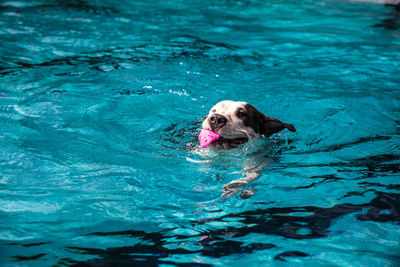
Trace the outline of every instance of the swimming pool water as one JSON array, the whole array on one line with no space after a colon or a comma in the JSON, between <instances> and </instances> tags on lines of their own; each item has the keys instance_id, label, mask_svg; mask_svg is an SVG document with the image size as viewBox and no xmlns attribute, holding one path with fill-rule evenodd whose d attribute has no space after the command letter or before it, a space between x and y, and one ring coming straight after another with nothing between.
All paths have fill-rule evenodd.
<instances>
[{"instance_id":1,"label":"swimming pool water","mask_svg":"<svg viewBox=\"0 0 400 267\"><path fill-rule=\"evenodd\" d=\"M397 266L400 261L400 149L400 29L398 8L371 3L327 0L319 1L101 1L11 0L0 2L0 76L0 261L3 266L92 265L137 265L188 266L228 265L381 266ZM295 125L297 132L282 131L267 141L251 144L235 151L215 153L200 148L197 139L202 118L215 103L225 99L248 101L266 114ZM244 189L255 194L248 198L240 194L227 198L221 197L223 185L244 175L236 172L253 165L264 166L260 177Z\"/></svg>"}]
</instances>

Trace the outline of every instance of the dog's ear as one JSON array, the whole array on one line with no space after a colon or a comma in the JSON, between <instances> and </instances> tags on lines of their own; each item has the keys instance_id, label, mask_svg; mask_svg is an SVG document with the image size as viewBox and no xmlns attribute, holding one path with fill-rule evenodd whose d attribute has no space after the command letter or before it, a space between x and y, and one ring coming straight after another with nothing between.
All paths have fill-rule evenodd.
<instances>
[{"instance_id":1,"label":"dog's ear","mask_svg":"<svg viewBox=\"0 0 400 267\"><path fill-rule=\"evenodd\" d=\"M248 114L244 122L245 125L253 128L256 133L263 135L267 137L282 130L286 128L292 132L296 132L295 127L291 124L284 123L279 120L265 115L257 110L256 108L249 104L246 104L245 108L246 108Z\"/></svg>"},{"instance_id":2,"label":"dog's ear","mask_svg":"<svg viewBox=\"0 0 400 267\"><path fill-rule=\"evenodd\" d=\"M277 119L269 117L265 115L264 114L264 119L262 131L263 130L262 134L268 137L269 136L282 130L286 128L287 129L292 132L296 132L296 130L294 126L292 124L284 123Z\"/></svg>"}]
</instances>

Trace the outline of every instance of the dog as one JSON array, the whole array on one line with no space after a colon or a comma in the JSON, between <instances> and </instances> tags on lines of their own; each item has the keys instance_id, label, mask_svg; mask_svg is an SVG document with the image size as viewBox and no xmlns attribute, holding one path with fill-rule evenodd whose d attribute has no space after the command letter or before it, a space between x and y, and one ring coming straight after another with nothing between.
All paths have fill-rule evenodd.
<instances>
[{"instance_id":1,"label":"dog","mask_svg":"<svg viewBox=\"0 0 400 267\"><path fill-rule=\"evenodd\" d=\"M287 129L292 132L296 132L295 127L291 124L285 123L275 118L270 117L260 112L253 106L247 102L224 100L213 106L202 122L202 128L213 131L221 136L208 146L215 151L236 149L240 147L251 140L259 138L267 138L272 135L285 129ZM265 162L261 164L250 164L243 169L240 173L245 174L245 177L233 181L223 186L224 191L223 196L225 197L234 195L240 191L246 184L256 179L261 175L258 172L270 164ZM241 194L242 198L248 198L255 192L243 191Z\"/></svg>"},{"instance_id":2,"label":"dog","mask_svg":"<svg viewBox=\"0 0 400 267\"><path fill-rule=\"evenodd\" d=\"M292 124L284 123L277 119L265 115L250 104L246 102L224 100L212 107L208 115L206 115L203 121L202 126L204 129L211 130L219 134L221 137L212 143L209 147L213 150L230 149L236 148L252 139L258 138L260 137L265 138L286 128L290 131L296 132L295 128Z\"/></svg>"}]
</instances>

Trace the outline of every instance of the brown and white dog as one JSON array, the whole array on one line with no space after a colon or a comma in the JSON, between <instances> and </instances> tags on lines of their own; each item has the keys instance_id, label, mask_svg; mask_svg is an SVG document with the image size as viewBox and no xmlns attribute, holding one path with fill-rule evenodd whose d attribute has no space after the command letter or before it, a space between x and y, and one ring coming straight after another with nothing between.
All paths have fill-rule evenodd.
<instances>
[{"instance_id":1,"label":"brown and white dog","mask_svg":"<svg viewBox=\"0 0 400 267\"><path fill-rule=\"evenodd\" d=\"M212 107L209 113L204 119L202 125L204 129L211 130L219 134L222 137L210 144L210 148L214 150L229 149L235 148L251 139L259 137L268 137L286 128L292 132L296 131L295 127L291 124L284 123L277 119L265 115L259 111L250 104L244 102L224 100Z\"/></svg>"},{"instance_id":2,"label":"brown and white dog","mask_svg":"<svg viewBox=\"0 0 400 267\"><path fill-rule=\"evenodd\" d=\"M286 128L290 131L295 132L296 130L292 124L284 123L279 120L263 114L250 104L243 102L239 102L226 100L218 103L211 108L208 115L205 116L202 126L204 129L211 130L219 134L220 138L210 144L210 148L215 151L222 150L226 150L236 148L252 139L259 138L265 138ZM263 163L247 162L246 167L241 171L235 173L241 173L245 175L244 177L234 180L223 186L223 192L222 196L226 197L235 195L248 183L256 179L260 176L259 171L268 166L271 162L263 160ZM241 198L248 198L254 194L254 190L243 190L241 194Z\"/></svg>"}]
</instances>

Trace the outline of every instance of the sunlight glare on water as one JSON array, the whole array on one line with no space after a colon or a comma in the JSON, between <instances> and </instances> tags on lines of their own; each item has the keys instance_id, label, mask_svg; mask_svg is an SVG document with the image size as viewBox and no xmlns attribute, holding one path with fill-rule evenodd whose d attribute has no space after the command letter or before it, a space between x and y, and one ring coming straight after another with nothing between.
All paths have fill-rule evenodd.
<instances>
[{"instance_id":1,"label":"sunlight glare on water","mask_svg":"<svg viewBox=\"0 0 400 267\"><path fill-rule=\"evenodd\" d=\"M183 266L289 264L335 266L394 266L400 262L400 185L399 181L400 85L400 34L399 7L373 3L329 0L319 1L96 1L19 0L0 2L0 76L0 262L6 266L23 265L168 265ZM285 130L265 140L251 142L236 150L217 153L200 147L197 140L203 117L215 103L225 99L247 101L266 114L296 126L296 134ZM246 175L241 170L258 167L260 176L232 197L223 197L223 185Z\"/></svg>"}]
</instances>

